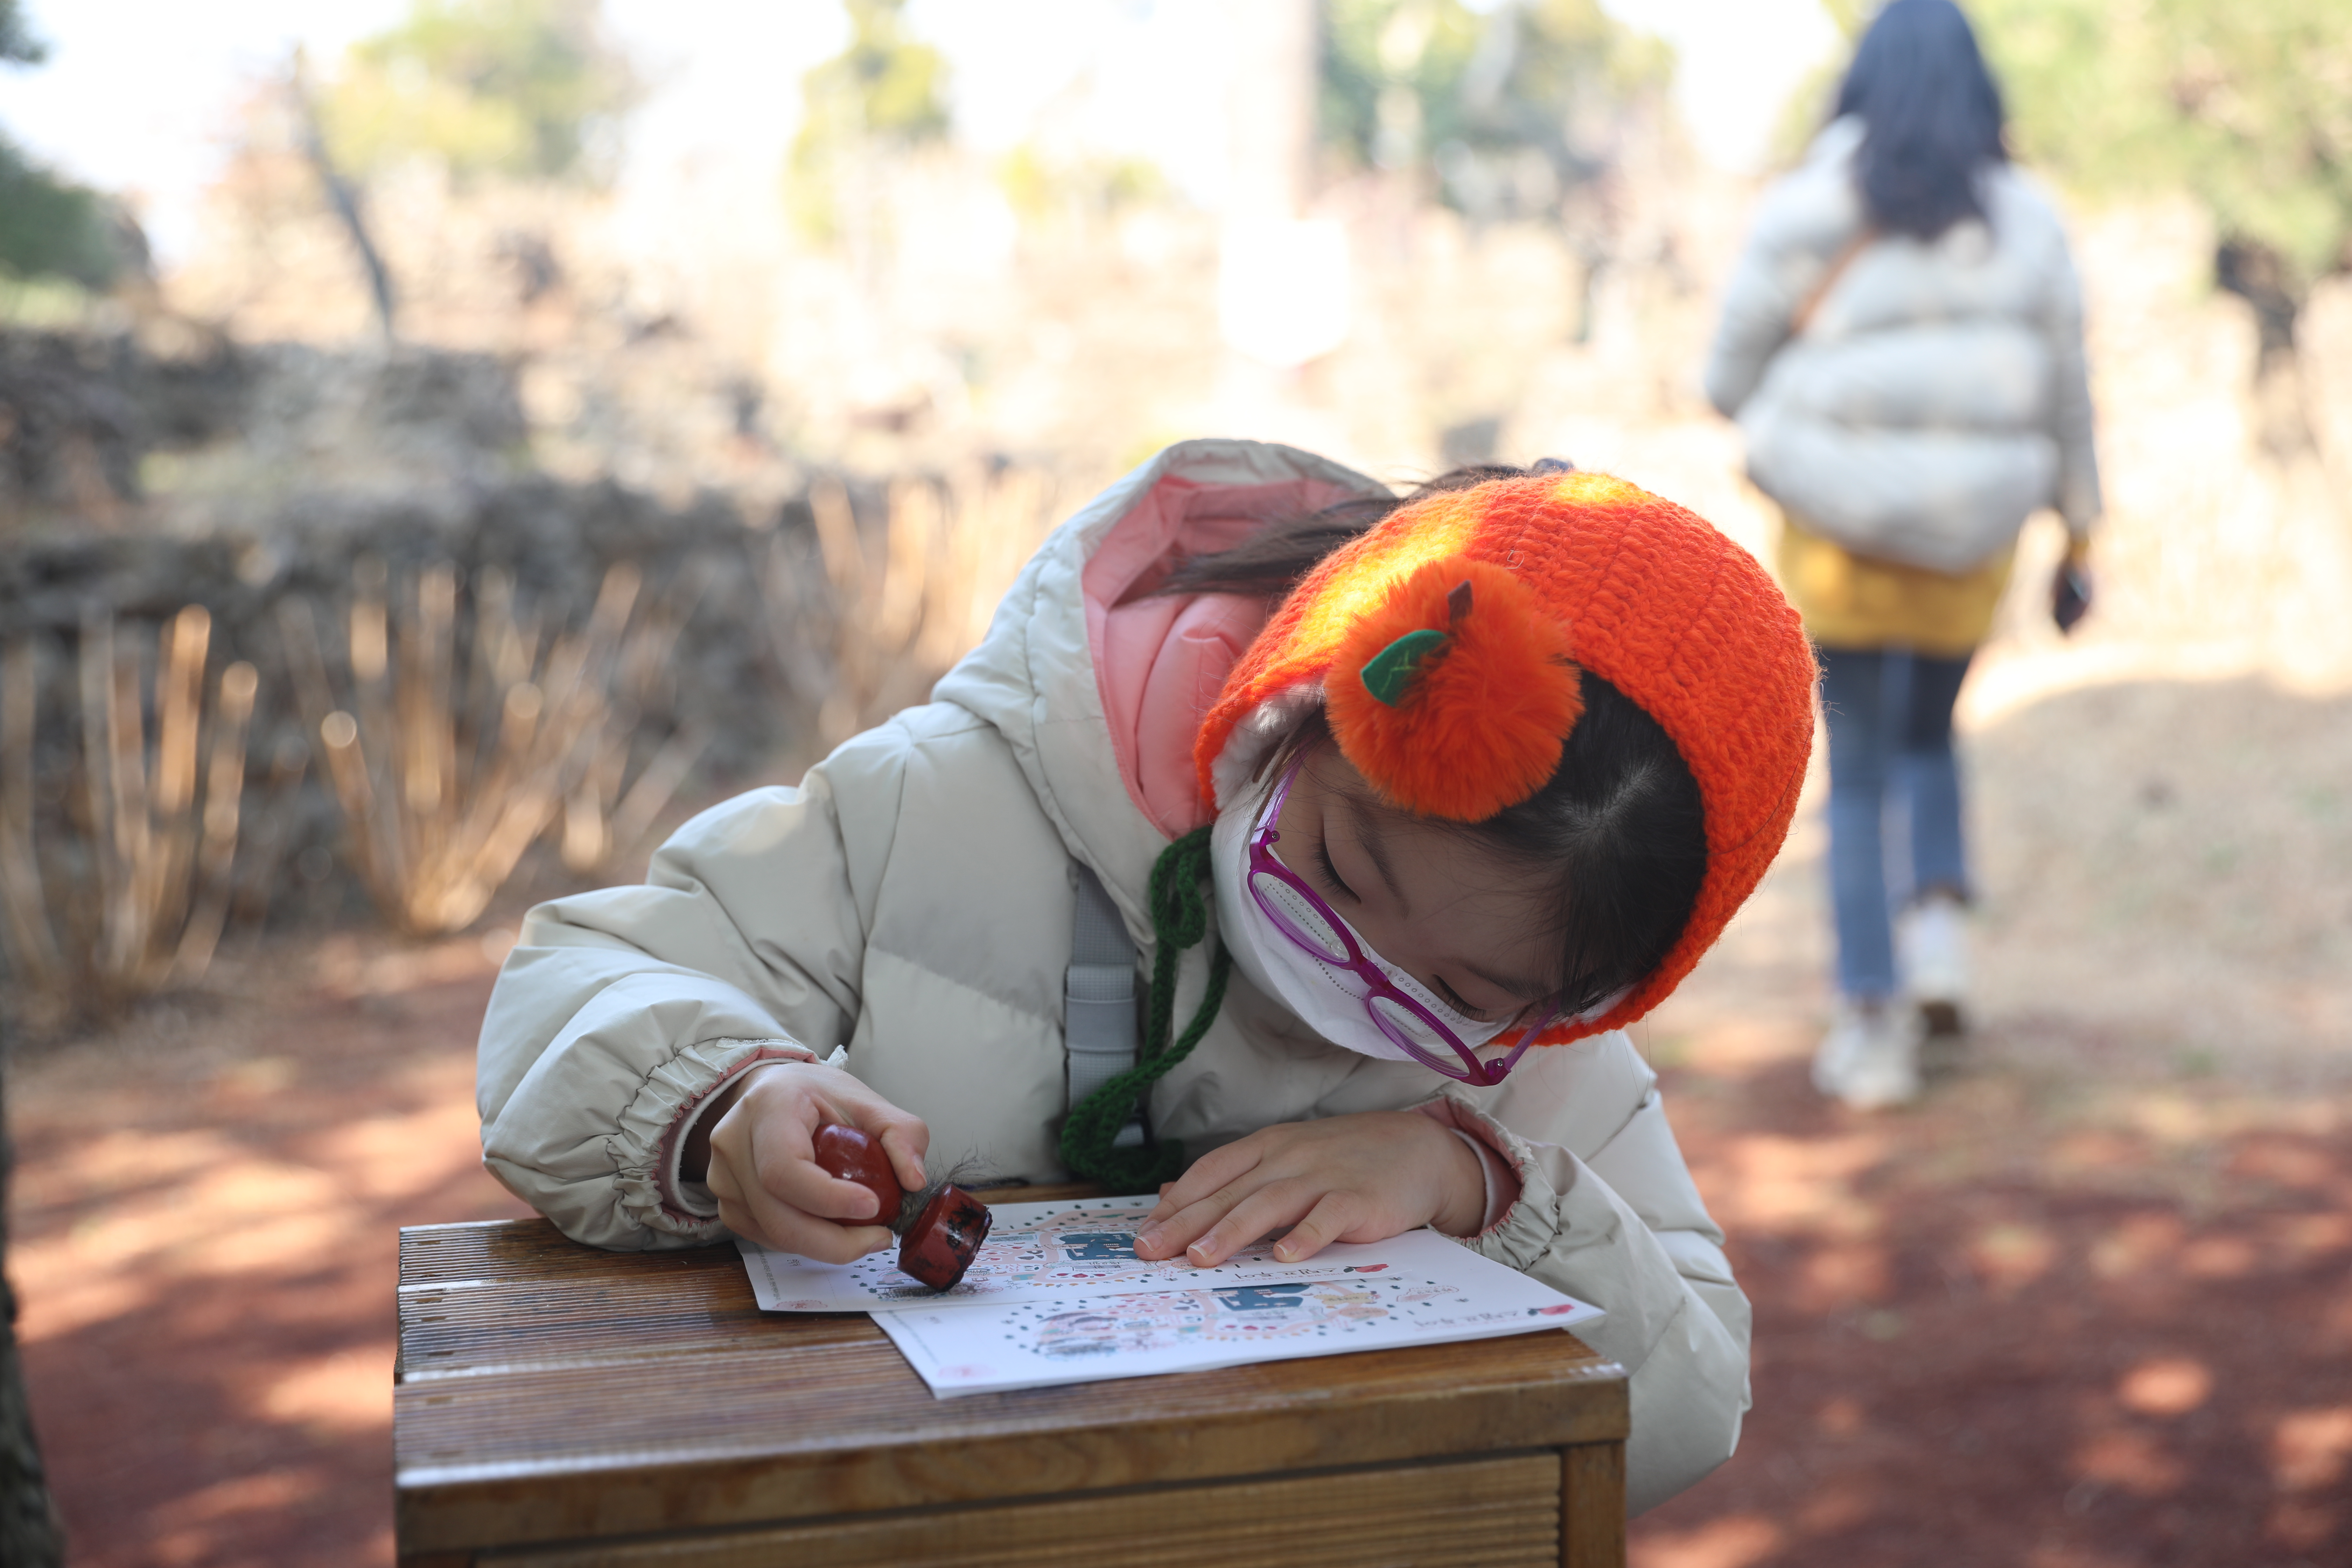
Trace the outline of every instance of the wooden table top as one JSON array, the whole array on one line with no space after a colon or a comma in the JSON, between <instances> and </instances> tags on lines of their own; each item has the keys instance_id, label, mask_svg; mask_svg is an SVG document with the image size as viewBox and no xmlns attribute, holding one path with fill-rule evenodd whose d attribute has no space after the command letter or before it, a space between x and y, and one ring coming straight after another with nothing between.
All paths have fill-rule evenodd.
<instances>
[{"instance_id":1,"label":"wooden table top","mask_svg":"<svg viewBox=\"0 0 2352 1568\"><path fill-rule=\"evenodd\" d=\"M1624 1373L1563 1331L938 1400L865 1314L762 1314L732 1246L641 1254L610 1253L570 1243L544 1220L411 1227L401 1232L394 1447L399 1548L403 1555L1230 1477L1622 1440L1629 1427ZM1069 1188L984 1194L995 1202L1072 1195Z\"/></svg>"}]
</instances>

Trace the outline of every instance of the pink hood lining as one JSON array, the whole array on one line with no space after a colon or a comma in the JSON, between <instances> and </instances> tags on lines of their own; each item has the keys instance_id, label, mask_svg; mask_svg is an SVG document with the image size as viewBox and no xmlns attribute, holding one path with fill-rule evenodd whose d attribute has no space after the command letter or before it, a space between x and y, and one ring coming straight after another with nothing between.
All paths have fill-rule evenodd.
<instances>
[{"instance_id":1,"label":"pink hood lining","mask_svg":"<svg viewBox=\"0 0 2352 1568\"><path fill-rule=\"evenodd\" d=\"M1107 533L1081 574L1088 636L1099 693L1120 775L1134 805L1171 840L1213 820L1215 807L1201 799L1193 752L1200 727L1234 665L1262 627L1273 605L1255 598L1222 594L1154 597L1150 593L1181 558L1232 548L1265 527L1313 512L1356 492L1328 481L1302 479L1252 486L1213 486L1173 475L1160 479Z\"/></svg>"}]
</instances>

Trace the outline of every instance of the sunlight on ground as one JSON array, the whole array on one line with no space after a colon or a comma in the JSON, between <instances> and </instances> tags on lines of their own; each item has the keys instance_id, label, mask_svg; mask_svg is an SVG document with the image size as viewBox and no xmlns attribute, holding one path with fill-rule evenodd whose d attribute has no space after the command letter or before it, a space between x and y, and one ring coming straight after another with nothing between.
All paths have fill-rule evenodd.
<instances>
[{"instance_id":1,"label":"sunlight on ground","mask_svg":"<svg viewBox=\"0 0 2352 1568\"><path fill-rule=\"evenodd\" d=\"M2085 1568L2145 1560L2252 1562L2267 1551L2318 1561L2346 1538L2352 1407L2315 1393L2298 1366L2352 1356L2352 1163L2344 1154L2352 1100L2296 1011L2299 984L2344 1005L2326 940L2299 934L2322 905L2289 907L2293 938L2176 942L2158 977L2082 903L2105 874L2014 891L2077 843L2111 792L2165 758L2168 815L2146 830L2193 834L2221 811L2250 734L2298 776L2332 777L2337 703L2255 684L2109 682L2049 680L1976 731L1990 896L1979 929L1983 992L1975 1035L1919 1109L1870 1117L1822 1103L1806 1079L1830 966L1818 772L1783 858L1688 984L1637 1032L1756 1311L1755 1407L1731 1465L1633 1527L1634 1568L1789 1568L1910 1563L1924 1529L1973 1559ZM96 1568L388 1563L389 1309L397 1226L521 1213L478 1166L472 1039L512 918L484 934L408 947L341 932L224 973L211 999L26 1063L11 1085L21 1152L16 1259L33 1395L80 1556ZM2177 1018L2120 1023L2147 987L2170 983L2227 998L2231 1030L2192 1059ZM2149 879L2143 897L2212 919L2211 873L2125 843L2090 850ZM2339 818L2309 810L2245 853L2263 879L2333 855ZM2074 778L2081 744L2124 769L2124 784Z\"/></svg>"},{"instance_id":2,"label":"sunlight on ground","mask_svg":"<svg viewBox=\"0 0 2352 1568\"><path fill-rule=\"evenodd\" d=\"M1646 1026L1678 1133L1757 1310L1753 1410L1738 1456L1720 1474L1633 1525L1633 1568L1777 1568L1913 1563L1930 1536L1958 1560L2092 1568L2178 1562L2327 1561L2347 1529L2342 1489L2352 1468L2352 1412L2310 1396L2309 1367L2352 1355L2352 1310L2339 1287L2352 1258L2352 1099L2335 1087L2284 1093L2266 1085L2263 1056L2223 1056L2221 1072L2183 1079L2162 1052L2117 1058L2101 1044L2101 1011L2121 989L2081 979L2098 961L2053 952L2042 972L2074 975L2073 996L2032 998L2014 983L2026 943L2080 943L2058 910L2031 931L1981 931L1980 963L1998 977L1958 1066L1917 1109L1871 1117L1822 1103L1805 1079L1829 965L1820 836L1801 829L1790 851L1694 978ZM2241 1037L2292 1038L2278 994L2237 985ZM2099 688L2055 680L1990 722L1994 729ZM2052 832L2042 823L1993 820L1984 832L2008 856L2002 837Z\"/></svg>"},{"instance_id":3,"label":"sunlight on ground","mask_svg":"<svg viewBox=\"0 0 2352 1568\"><path fill-rule=\"evenodd\" d=\"M258 963L221 987L227 999L210 1014L154 1025L153 1036L73 1046L14 1069L11 1110L20 1148L11 1268L25 1306L20 1326L34 1403L78 1563L106 1568L390 1563L389 1462L395 1232L399 1225L524 1213L479 1170L470 1050L492 967L476 940L459 943L393 952L331 942L279 976Z\"/></svg>"},{"instance_id":4,"label":"sunlight on ground","mask_svg":"<svg viewBox=\"0 0 2352 1568\"><path fill-rule=\"evenodd\" d=\"M1749 1568L1776 1553L1786 1542L1785 1531L1769 1521L1748 1515L1720 1520L1693 1531L1653 1537L1643 1542L1638 1559L1641 1568Z\"/></svg>"}]
</instances>

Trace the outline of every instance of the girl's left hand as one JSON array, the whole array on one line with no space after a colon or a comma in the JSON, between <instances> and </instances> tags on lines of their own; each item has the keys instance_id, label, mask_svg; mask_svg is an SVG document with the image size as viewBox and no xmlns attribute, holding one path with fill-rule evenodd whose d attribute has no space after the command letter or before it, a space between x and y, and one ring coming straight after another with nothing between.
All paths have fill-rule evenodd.
<instances>
[{"instance_id":1,"label":"girl's left hand","mask_svg":"<svg viewBox=\"0 0 2352 1568\"><path fill-rule=\"evenodd\" d=\"M1195 1267L1213 1267L1271 1231L1291 1227L1274 1250L1277 1259L1287 1263L1311 1257L1330 1242L1373 1242L1426 1225L1454 1236L1474 1235L1485 1213L1485 1177L1479 1159L1454 1133L1428 1116L1411 1111L1362 1113L1268 1127L1204 1156L1164 1191L1136 1242L1137 1258L1156 1261L1183 1253Z\"/></svg>"}]
</instances>

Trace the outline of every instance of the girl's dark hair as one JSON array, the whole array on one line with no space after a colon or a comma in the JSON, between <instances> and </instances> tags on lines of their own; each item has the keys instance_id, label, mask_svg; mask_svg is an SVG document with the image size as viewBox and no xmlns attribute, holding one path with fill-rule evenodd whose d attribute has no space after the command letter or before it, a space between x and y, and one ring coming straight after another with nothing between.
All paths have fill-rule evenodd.
<instances>
[{"instance_id":1,"label":"girl's dark hair","mask_svg":"<svg viewBox=\"0 0 2352 1568\"><path fill-rule=\"evenodd\" d=\"M1421 818L1461 836L1504 864L1541 868L1544 904L1557 941L1558 1002L1565 1012L1579 1013L1649 975L1678 940L1696 900L1707 860L1703 798L1689 768L1661 724L1613 685L1587 669L1580 674L1584 712L1571 730L1554 775L1533 796L1482 822L1465 824ZM1183 561L1155 591L1161 594L1237 593L1276 600L1287 595L1322 558L1412 499L1528 473L1527 469L1490 465L1454 469L1401 497L1376 494L1349 499L1225 552ZM1319 711L1267 759L1268 772L1332 742Z\"/></svg>"},{"instance_id":2,"label":"girl's dark hair","mask_svg":"<svg viewBox=\"0 0 2352 1568\"><path fill-rule=\"evenodd\" d=\"M1986 216L1977 180L1986 164L2006 162L2002 102L1969 23L1953 0L1890 0L1864 35L1840 89L1832 117L1859 116L1866 131L1853 164L1856 181L1872 221L1880 230L1933 240L1963 218Z\"/></svg>"}]
</instances>

